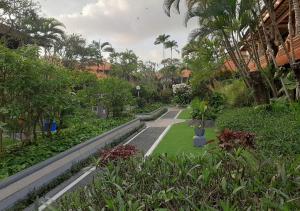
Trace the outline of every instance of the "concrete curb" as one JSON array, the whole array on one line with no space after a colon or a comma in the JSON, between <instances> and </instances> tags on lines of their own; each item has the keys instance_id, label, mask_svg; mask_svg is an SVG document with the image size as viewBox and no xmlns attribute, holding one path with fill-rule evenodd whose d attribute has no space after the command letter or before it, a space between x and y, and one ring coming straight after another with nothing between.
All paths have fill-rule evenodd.
<instances>
[{"instance_id":1,"label":"concrete curb","mask_svg":"<svg viewBox=\"0 0 300 211\"><path fill-rule=\"evenodd\" d=\"M113 129L100 135L89 140L85 142L75 146L72 148L57 155L39 163L20 172L16 174L9 177L2 182L0 182L0 189L4 188L18 180L33 173L34 172L64 157L84 147L104 137L114 132L139 120L140 119L135 119L131 121Z\"/></svg>"},{"instance_id":2,"label":"concrete curb","mask_svg":"<svg viewBox=\"0 0 300 211\"><path fill-rule=\"evenodd\" d=\"M49 174L45 177L33 182L26 187L22 188L18 191L6 198L2 201L0 201L0 210L13 206L13 204L22 199L28 194L34 190L39 188L44 185L50 182L58 176L61 175L69 169L75 164L85 159L107 145L115 142L130 133L132 133L139 129L142 125L141 121L137 118L127 123L113 129L87 141L72 148L49 159L37 164L14 175L8 178L0 183L0 194L1 196L1 191L17 182L21 181L22 179L31 175L56 162L76 154L76 157L72 158L69 163L67 163L62 166L56 171ZM88 153L82 154L81 155L81 151L86 148L87 149L94 145L98 147L89 150Z\"/></svg>"},{"instance_id":3,"label":"concrete curb","mask_svg":"<svg viewBox=\"0 0 300 211\"><path fill-rule=\"evenodd\" d=\"M142 121L151 121L156 119L162 115L163 114L167 112L169 110L165 107L161 108L160 108L150 113L142 114L137 115L137 119L138 118Z\"/></svg>"}]
</instances>

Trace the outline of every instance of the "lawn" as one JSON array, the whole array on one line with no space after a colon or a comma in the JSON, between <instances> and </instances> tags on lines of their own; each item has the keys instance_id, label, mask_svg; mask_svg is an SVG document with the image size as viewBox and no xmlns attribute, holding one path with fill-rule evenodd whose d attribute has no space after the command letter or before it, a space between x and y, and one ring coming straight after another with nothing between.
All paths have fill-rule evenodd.
<instances>
[{"instance_id":1,"label":"lawn","mask_svg":"<svg viewBox=\"0 0 300 211\"><path fill-rule=\"evenodd\" d=\"M188 119L192 119L191 115L192 109L193 108L189 107L187 108L181 112L179 116L178 115L178 119L182 119L187 120Z\"/></svg>"},{"instance_id":2,"label":"lawn","mask_svg":"<svg viewBox=\"0 0 300 211\"><path fill-rule=\"evenodd\" d=\"M216 147L216 143L210 144L208 145L203 148L197 148L193 146L193 144L194 128L190 126L189 126L186 122L173 125L170 130L155 150L153 155L158 155L163 153L167 153L169 155L177 155L183 153L189 153L196 154L201 153L208 149L210 149ZM212 139L216 140L216 134L215 129L209 128L207 129L206 130L206 139L208 140L212 140Z\"/></svg>"}]
</instances>

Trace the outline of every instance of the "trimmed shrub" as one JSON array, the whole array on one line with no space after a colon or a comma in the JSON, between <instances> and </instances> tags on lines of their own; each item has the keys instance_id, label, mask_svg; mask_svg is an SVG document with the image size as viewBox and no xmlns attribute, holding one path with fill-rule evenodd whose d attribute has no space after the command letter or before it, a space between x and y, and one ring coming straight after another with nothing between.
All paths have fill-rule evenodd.
<instances>
[{"instance_id":1,"label":"trimmed shrub","mask_svg":"<svg viewBox=\"0 0 300 211\"><path fill-rule=\"evenodd\" d=\"M268 105L254 108L243 108L227 110L222 113L218 118L216 123L218 128L223 131L226 128L237 131L247 131L255 133L257 137L256 138L257 149L269 155L280 155L293 156L300 153L300 119L300 112L290 107L280 108L280 110L278 105L274 106Z\"/></svg>"}]
</instances>

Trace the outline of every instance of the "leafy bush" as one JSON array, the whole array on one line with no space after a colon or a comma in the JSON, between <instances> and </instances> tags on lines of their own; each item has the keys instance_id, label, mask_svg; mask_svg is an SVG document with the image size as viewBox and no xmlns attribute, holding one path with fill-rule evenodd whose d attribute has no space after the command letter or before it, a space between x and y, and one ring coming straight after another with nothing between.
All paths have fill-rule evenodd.
<instances>
[{"instance_id":1,"label":"leafy bush","mask_svg":"<svg viewBox=\"0 0 300 211\"><path fill-rule=\"evenodd\" d=\"M174 99L177 104L181 105L185 105L189 104L192 98L192 90L191 86L188 85L183 83L184 84L179 84L173 85L173 93L175 97Z\"/></svg>"},{"instance_id":2,"label":"leafy bush","mask_svg":"<svg viewBox=\"0 0 300 211\"><path fill-rule=\"evenodd\" d=\"M220 147L221 148L228 151L235 149L241 148L254 148L255 144L254 142L255 136L255 134L247 132L239 131L233 131L226 129L218 136L219 141L219 145Z\"/></svg>"},{"instance_id":3,"label":"leafy bush","mask_svg":"<svg viewBox=\"0 0 300 211\"><path fill-rule=\"evenodd\" d=\"M150 113L162 107L164 105L161 103L153 103L151 104L147 104L140 108L136 108L135 111L135 113L139 114L146 113Z\"/></svg>"},{"instance_id":4,"label":"leafy bush","mask_svg":"<svg viewBox=\"0 0 300 211\"><path fill-rule=\"evenodd\" d=\"M162 102L166 104L170 103L172 99L173 95L172 90L170 89L165 89L161 91L161 102Z\"/></svg>"},{"instance_id":5,"label":"leafy bush","mask_svg":"<svg viewBox=\"0 0 300 211\"><path fill-rule=\"evenodd\" d=\"M286 107L280 111L278 110L278 106L266 105L268 106L262 106L255 108L243 108L227 110L222 113L217 120L217 127L221 130L227 128L231 130L242 131L247 131L255 133L257 137L256 139L257 149L260 150L268 155L277 155L282 154L288 156L293 156L300 153L300 144L299 140L300 134L300 119L299 121L300 114L299 110L296 110L291 107Z\"/></svg>"},{"instance_id":6,"label":"leafy bush","mask_svg":"<svg viewBox=\"0 0 300 211\"><path fill-rule=\"evenodd\" d=\"M100 93L101 97L100 102L102 102L106 108L109 113L112 113L113 117L117 117L121 115L124 110L125 106L130 104L132 102L133 98L131 91L131 86L129 82L116 78L109 77L111 78L107 78L100 81Z\"/></svg>"},{"instance_id":7,"label":"leafy bush","mask_svg":"<svg viewBox=\"0 0 300 211\"><path fill-rule=\"evenodd\" d=\"M233 80L226 84L220 84L215 88L215 92L219 93L223 95L224 95L228 105L232 107L238 107L249 106L253 104L254 100L253 101L253 96L251 90L248 89L245 84L242 80Z\"/></svg>"},{"instance_id":8,"label":"leafy bush","mask_svg":"<svg viewBox=\"0 0 300 211\"><path fill-rule=\"evenodd\" d=\"M132 158L128 160L120 160L109 164L89 186L64 196L53 208L60 210L171 210L300 210L300 204L298 198L300 197L299 184L300 173L298 163L292 162L284 164L277 160L264 158L246 151L238 150L232 154L221 152L206 153L200 156L190 155L182 155L175 158L164 156L146 158Z\"/></svg>"},{"instance_id":9,"label":"leafy bush","mask_svg":"<svg viewBox=\"0 0 300 211\"><path fill-rule=\"evenodd\" d=\"M52 139L44 139L40 138L35 145L22 146L18 145L7 149L5 156L1 157L0 164L0 180L14 174L51 157L70 148L83 142L91 138L101 134L118 126L127 122L133 118L131 117L102 120L97 118L88 118L88 115L84 117L77 117L76 120L68 120L69 127L61 131L61 133L53 136Z\"/></svg>"}]
</instances>

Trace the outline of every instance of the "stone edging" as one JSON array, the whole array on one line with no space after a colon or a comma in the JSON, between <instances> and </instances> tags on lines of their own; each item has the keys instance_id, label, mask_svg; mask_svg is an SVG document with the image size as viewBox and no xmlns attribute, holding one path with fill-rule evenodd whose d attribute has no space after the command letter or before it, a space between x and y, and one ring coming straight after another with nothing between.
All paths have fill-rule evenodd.
<instances>
[{"instance_id":1,"label":"stone edging","mask_svg":"<svg viewBox=\"0 0 300 211\"><path fill-rule=\"evenodd\" d=\"M169 110L165 107L161 108L160 108L150 113L144 114L140 114L136 116L142 121L151 121L156 119L162 115L163 114L167 112Z\"/></svg>"},{"instance_id":2,"label":"stone edging","mask_svg":"<svg viewBox=\"0 0 300 211\"><path fill-rule=\"evenodd\" d=\"M58 160L59 160L72 153L102 138L115 132L120 129L125 127L137 121L141 121L137 117L136 119L117 127L98 136L88 140L65 151L46 160L39 163L20 172L16 174L9 177L0 183L0 189L2 189L15 182L33 173L34 172L39 170Z\"/></svg>"}]
</instances>

